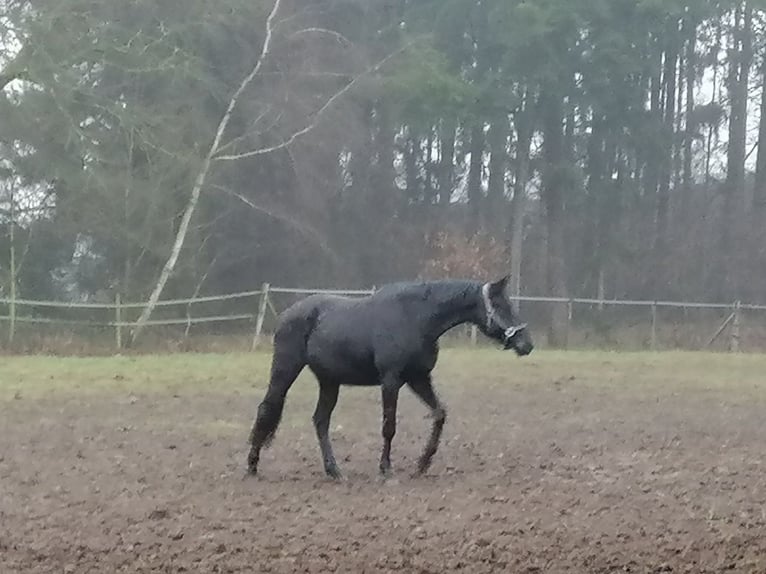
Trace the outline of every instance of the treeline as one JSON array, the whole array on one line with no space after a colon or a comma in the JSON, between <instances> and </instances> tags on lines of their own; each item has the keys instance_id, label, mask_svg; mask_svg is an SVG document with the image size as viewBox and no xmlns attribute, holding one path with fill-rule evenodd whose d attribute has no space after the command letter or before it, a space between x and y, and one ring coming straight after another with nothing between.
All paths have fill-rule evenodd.
<instances>
[{"instance_id":1,"label":"treeline","mask_svg":"<svg viewBox=\"0 0 766 574\"><path fill-rule=\"evenodd\" d=\"M766 135L766 3L758 1L604 0L403 0L158 1L6 0L0 4L0 201L2 293L31 298L100 297L119 291L125 300L250 289L262 282L319 286L367 286L415 276L513 274L515 290L539 295L766 302L766 146L757 145ZM550 332L554 344L566 337L566 307L554 308Z\"/></svg>"}]
</instances>

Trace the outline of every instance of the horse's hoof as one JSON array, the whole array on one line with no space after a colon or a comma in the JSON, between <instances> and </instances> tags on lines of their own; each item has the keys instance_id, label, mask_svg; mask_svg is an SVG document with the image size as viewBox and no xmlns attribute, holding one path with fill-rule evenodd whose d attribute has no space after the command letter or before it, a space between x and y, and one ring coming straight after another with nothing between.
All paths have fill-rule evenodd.
<instances>
[{"instance_id":1,"label":"horse's hoof","mask_svg":"<svg viewBox=\"0 0 766 574\"><path fill-rule=\"evenodd\" d=\"M341 473L339 469L335 468L327 469L326 468L325 472L328 477L334 481L339 483L346 482L345 476Z\"/></svg>"},{"instance_id":2,"label":"horse's hoof","mask_svg":"<svg viewBox=\"0 0 766 574\"><path fill-rule=\"evenodd\" d=\"M247 470L243 475L242 477L242 481L250 480L258 478L257 471Z\"/></svg>"},{"instance_id":3,"label":"horse's hoof","mask_svg":"<svg viewBox=\"0 0 766 574\"><path fill-rule=\"evenodd\" d=\"M252 477L257 475L258 466L259 460L252 456L248 456L246 463L246 475Z\"/></svg>"},{"instance_id":4,"label":"horse's hoof","mask_svg":"<svg viewBox=\"0 0 766 574\"><path fill-rule=\"evenodd\" d=\"M413 475L415 477L419 477L425 475L429 469L431 465L430 459L429 461L419 461L417 467Z\"/></svg>"}]
</instances>

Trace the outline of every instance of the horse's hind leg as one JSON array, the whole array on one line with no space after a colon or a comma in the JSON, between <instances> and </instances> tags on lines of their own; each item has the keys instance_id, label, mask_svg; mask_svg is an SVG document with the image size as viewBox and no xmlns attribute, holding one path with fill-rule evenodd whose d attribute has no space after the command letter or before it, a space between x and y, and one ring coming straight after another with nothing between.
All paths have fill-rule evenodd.
<instances>
[{"instance_id":1,"label":"horse's hind leg","mask_svg":"<svg viewBox=\"0 0 766 574\"><path fill-rule=\"evenodd\" d=\"M382 427L382 435L384 440L379 467L381 475L385 477L389 476L391 472L391 463L390 458L392 441L396 433L396 424L398 395L403 382L397 377L389 375L383 378L381 383L382 399L383 420Z\"/></svg>"},{"instance_id":2,"label":"horse's hind leg","mask_svg":"<svg viewBox=\"0 0 766 574\"><path fill-rule=\"evenodd\" d=\"M327 475L336 480L342 479L342 475L337 465L329 436L329 431L331 416L337 402L339 391L339 384L323 380L319 380L319 395L315 411L313 415L313 420L322 456L325 471Z\"/></svg>"},{"instance_id":3,"label":"horse's hind leg","mask_svg":"<svg viewBox=\"0 0 766 574\"><path fill-rule=\"evenodd\" d=\"M437 451L444 424L446 419L446 411L436 395L433 388L430 375L426 375L422 377L408 382L409 386L418 397L430 408L433 418L433 423L430 437L425 449L418 462L417 474L424 474L430 466L433 457Z\"/></svg>"},{"instance_id":4,"label":"horse's hind leg","mask_svg":"<svg viewBox=\"0 0 766 574\"><path fill-rule=\"evenodd\" d=\"M265 396L258 408L256 418L250 436L251 447L247 461L249 474L256 474L261 450L269 445L273 439L281 419L287 392L305 365L302 358L296 358L293 353L276 347L272 362L270 382Z\"/></svg>"}]
</instances>

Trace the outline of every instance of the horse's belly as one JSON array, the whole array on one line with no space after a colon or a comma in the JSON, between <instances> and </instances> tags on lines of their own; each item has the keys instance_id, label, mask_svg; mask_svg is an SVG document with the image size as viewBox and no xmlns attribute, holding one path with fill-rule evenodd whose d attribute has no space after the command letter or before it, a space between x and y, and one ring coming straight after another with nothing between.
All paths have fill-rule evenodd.
<instances>
[{"instance_id":1,"label":"horse's belly","mask_svg":"<svg viewBox=\"0 0 766 574\"><path fill-rule=\"evenodd\" d=\"M340 384L348 386L361 386L366 387L379 386L381 381L376 377L351 377L345 380L341 380Z\"/></svg>"},{"instance_id":2,"label":"horse's belly","mask_svg":"<svg viewBox=\"0 0 766 574\"><path fill-rule=\"evenodd\" d=\"M309 360L309 367L319 379L331 381L341 385L360 386L373 386L379 384L377 373L366 365L362 364L340 364L336 362L328 362L325 360Z\"/></svg>"},{"instance_id":3,"label":"horse's belly","mask_svg":"<svg viewBox=\"0 0 766 574\"><path fill-rule=\"evenodd\" d=\"M379 383L372 352L346 341L336 341L330 342L318 340L314 342L310 340L308 346L308 364L312 371L321 379L331 380L342 385L372 386Z\"/></svg>"}]
</instances>

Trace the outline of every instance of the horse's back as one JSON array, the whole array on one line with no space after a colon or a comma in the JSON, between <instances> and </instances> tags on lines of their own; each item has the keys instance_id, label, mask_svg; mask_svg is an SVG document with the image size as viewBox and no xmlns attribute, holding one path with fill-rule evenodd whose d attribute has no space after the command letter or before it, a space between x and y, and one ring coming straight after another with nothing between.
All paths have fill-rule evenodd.
<instances>
[{"instance_id":1,"label":"horse's back","mask_svg":"<svg viewBox=\"0 0 766 574\"><path fill-rule=\"evenodd\" d=\"M336 308L347 306L351 301L349 298L326 294L313 294L296 302L281 313L278 319L277 330L284 328L295 322L309 319L314 320L318 319L321 315Z\"/></svg>"}]
</instances>

